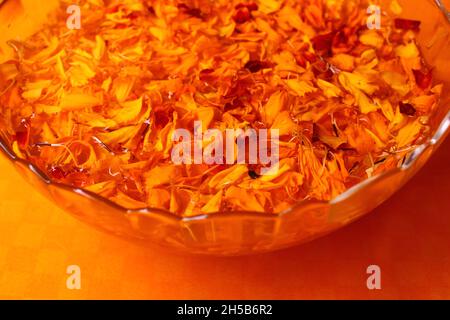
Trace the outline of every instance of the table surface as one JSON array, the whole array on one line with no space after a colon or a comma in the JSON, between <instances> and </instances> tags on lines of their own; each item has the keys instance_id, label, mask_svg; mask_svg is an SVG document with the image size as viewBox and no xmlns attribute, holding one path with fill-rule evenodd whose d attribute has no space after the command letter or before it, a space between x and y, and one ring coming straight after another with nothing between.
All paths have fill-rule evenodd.
<instances>
[{"instance_id":1,"label":"table surface","mask_svg":"<svg viewBox=\"0 0 450 320\"><path fill-rule=\"evenodd\" d=\"M204 257L169 253L159 248L145 248L93 229L67 214L30 187L15 171L5 157L0 158L0 298L13 299L110 299L319 299L440 298L450 298L450 218L449 211L450 169L450 140L448 139L423 170L395 196L366 217L328 236L294 248L268 254L233 258ZM367 290L367 267L374 264L381 267L381 290ZM81 290L69 290L66 285L68 265L78 265L81 269Z\"/></svg>"}]
</instances>

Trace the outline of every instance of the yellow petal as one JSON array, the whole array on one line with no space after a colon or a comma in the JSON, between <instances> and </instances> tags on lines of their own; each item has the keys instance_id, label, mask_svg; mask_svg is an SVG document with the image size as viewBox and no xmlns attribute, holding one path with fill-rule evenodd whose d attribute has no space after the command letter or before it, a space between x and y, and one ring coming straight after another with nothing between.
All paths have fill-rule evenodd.
<instances>
[{"instance_id":1,"label":"yellow petal","mask_svg":"<svg viewBox=\"0 0 450 320\"><path fill-rule=\"evenodd\" d=\"M416 139L420 132L422 128L422 126L419 120L419 119L416 120L412 122L411 122L401 129L399 131L396 138L398 148L402 148L409 145Z\"/></svg>"},{"instance_id":2,"label":"yellow petal","mask_svg":"<svg viewBox=\"0 0 450 320\"><path fill-rule=\"evenodd\" d=\"M400 15L403 11L403 9L401 5L399 4L398 0L392 0L389 7L392 13L396 15Z\"/></svg>"},{"instance_id":3,"label":"yellow petal","mask_svg":"<svg viewBox=\"0 0 450 320\"><path fill-rule=\"evenodd\" d=\"M262 0L264 1L259 1L259 11L266 14L270 14L279 10L281 6L281 1L279 0Z\"/></svg>"},{"instance_id":4,"label":"yellow petal","mask_svg":"<svg viewBox=\"0 0 450 320\"><path fill-rule=\"evenodd\" d=\"M147 207L146 203L136 200L119 191L117 195L111 198L112 201L127 209L142 209Z\"/></svg>"},{"instance_id":5,"label":"yellow petal","mask_svg":"<svg viewBox=\"0 0 450 320\"><path fill-rule=\"evenodd\" d=\"M111 180L109 181L105 181L92 185L88 186L83 189L103 196L106 197L110 196L114 191L116 187L116 182Z\"/></svg>"},{"instance_id":6,"label":"yellow petal","mask_svg":"<svg viewBox=\"0 0 450 320\"><path fill-rule=\"evenodd\" d=\"M410 85L407 82L408 78L400 73L386 71L381 73L383 80L391 86L391 88L398 92L402 97L409 93L411 89Z\"/></svg>"},{"instance_id":7,"label":"yellow petal","mask_svg":"<svg viewBox=\"0 0 450 320\"><path fill-rule=\"evenodd\" d=\"M259 193L254 193L253 191L249 190L242 189L234 186L229 187L225 193L225 197L228 203L235 207L235 210L248 211L264 212L265 198Z\"/></svg>"},{"instance_id":8,"label":"yellow petal","mask_svg":"<svg viewBox=\"0 0 450 320\"><path fill-rule=\"evenodd\" d=\"M202 212L207 213L213 213L218 212L220 211L223 195L223 191L221 190L218 192L212 197L209 200L201 209Z\"/></svg>"},{"instance_id":9,"label":"yellow petal","mask_svg":"<svg viewBox=\"0 0 450 320\"><path fill-rule=\"evenodd\" d=\"M279 113L275 119L271 127L271 129L278 129L279 131L279 135L282 136L286 135L291 134L296 130L297 126L293 121L291 118L290 114L288 111L284 111L280 113Z\"/></svg>"},{"instance_id":10,"label":"yellow petal","mask_svg":"<svg viewBox=\"0 0 450 320\"><path fill-rule=\"evenodd\" d=\"M143 98L141 96L141 98L134 100L121 103L122 108L114 115L113 120L118 123L120 124L129 123L133 121L134 120L136 120L142 109L143 102Z\"/></svg>"},{"instance_id":11,"label":"yellow petal","mask_svg":"<svg viewBox=\"0 0 450 320\"><path fill-rule=\"evenodd\" d=\"M126 101L132 90L135 82L134 78L126 77L118 77L120 78L116 78L113 82L112 93L120 103Z\"/></svg>"},{"instance_id":12,"label":"yellow petal","mask_svg":"<svg viewBox=\"0 0 450 320\"><path fill-rule=\"evenodd\" d=\"M339 81L344 88L352 93L356 89L361 90L370 95L371 95L378 89L377 85L371 83L370 79L366 76L357 73L341 72L338 77Z\"/></svg>"},{"instance_id":13,"label":"yellow petal","mask_svg":"<svg viewBox=\"0 0 450 320\"><path fill-rule=\"evenodd\" d=\"M104 104L102 97L92 95L88 94L78 93L66 93L62 95L59 106L64 110L68 111L72 111L86 108L90 108Z\"/></svg>"},{"instance_id":14,"label":"yellow petal","mask_svg":"<svg viewBox=\"0 0 450 320\"><path fill-rule=\"evenodd\" d=\"M419 51L415 43L414 42L410 42L410 43L406 45L402 45L398 46L395 50L395 52L397 55L397 56L408 59L413 58L417 58L419 55Z\"/></svg>"},{"instance_id":15,"label":"yellow petal","mask_svg":"<svg viewBox=\"0 0 450 320\"><path fill-rule=\"evenodd\" d=\"M342 94L342 91L338 87L331 83L321 79L318 79L317 83L318 87L322 90L325 96L329 98L338 97Z\"/></svg>"},{"instance_id":16,"label":"yellow petal","mask_svg":"<svg viewBox=\"0 0 450 320\"><path fill-rule=\"evenodd\" d=\"M169 209L171 196L170 192L165 189L161 188L152 188L148 193L148 198L147 202L149 207L154 208L165 208Z\"/></svg>"},{"instance_id":17,"label":"yellow petal","mask_svg":"<svg viewBox=\"0 0 450 320\"><path fill-rule=\"evenodd\" d=\"M159 166L152 169L144 174L145 181L148 188L153 188L157 186L166 185L170 184L176 177L180 175L179 168L172 165L168 165L164 166Z\"/></svg>"},{"instance_id":18,"label":"yellow petal","mask_svg":"<svg viewBox=\"0 0 450 320\"><path fill-rule=\"evenodd\" d=\"M362 44L373 47L379 49L383 46L384 42L384 38L383 37L378 31L374 30L366 30L360 35L359 39Z\"/></svg>"},{"instance_id":19,"label":"yellow petal","mask_svg":"<svg viewBox=\"0 0 450 320\"><path fill-rule=\"evenodd\" d=\"M309 93L311 93L317 91L317 88L316 88L310 83L306 81L294 79L290 79L285 81L288 87L295 92L298 96L302 97Z\"/></svg>"},{"instance_id":20,"label":"yellow petal","mask_svg":"<svg viewBox=\"0 0 450 320\"><path fill-rule=\"evenodd\" d=\"M98 138L104 143L108 145L111 144L121 144L125 143L134 137L137 133L140 128L140 126L127 126L129 127L124 127L110 132L97 134Z\"/></svg>"},{"instance_id":21,"label":"yellow petal","mask_svg":"<svg viewBox=\"0 0 450 320\"><path fill-rule=\"evenodd\" d=\"M93 55L96 60L102 60L100 59L104 56L105 50L106 48L104 39L101 36L97 35L96 38L96 44L93 50Z\"/></svg>"},{"instance_id":22,"label":"yellow petal","mask_svg":"<svg viewBox=\"0 0 450 320\"><path fill-rule=\"evenodd\" d=\"M229 185L234 183L240 179L244 174L247 174L248 170L246 166L244 165L235 165L232 167L222 171L217 174L209 181L208 185L210 188L217 189L221 189Z\"/></svg>"},{"instance_id":23,"label":"yellow petal","mask_svg":"<svg viewBox=\"0 0 450 320\"><path fill-rule=\"evenodd\" d=\"M271 96L268 101L264 106L263 109L263 113L262 117L267 126L271 126L278 115L283 109L285 105L285 96L283 92L279 91L278 91L271 95Z\"/></svg>"}]
</instances>

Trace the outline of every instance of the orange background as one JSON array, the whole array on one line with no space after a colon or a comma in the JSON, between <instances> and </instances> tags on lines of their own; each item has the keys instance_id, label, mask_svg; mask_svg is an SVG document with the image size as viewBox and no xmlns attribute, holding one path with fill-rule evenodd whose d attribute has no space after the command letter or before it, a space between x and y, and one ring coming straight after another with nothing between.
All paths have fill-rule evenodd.
<instances>
[{"instance_id":1,"label":"orange background","mask_svg":"<svg viewBox=\"0 0 450 320\"><path fill-rule=\"evenodd\" d=\"M191 256L171 253L155 247L146 248L97 231L73 218L36 192L14 171L11 164L2 156L0 162L0 298L25 298L38 299L60 298L117 299L306 299L353 298L357 299L388 298L450 298L450 168L450 140L447 141L421 172L395 196L372 213L359 221L326 237L298 247L269 254L234 258ZM366 268L373 263L381 267L382 290L369 291L366 286ZM82 290L67 290L66 285L66 269L68 265L80 265Z\"/></svg>"}]
</instances>

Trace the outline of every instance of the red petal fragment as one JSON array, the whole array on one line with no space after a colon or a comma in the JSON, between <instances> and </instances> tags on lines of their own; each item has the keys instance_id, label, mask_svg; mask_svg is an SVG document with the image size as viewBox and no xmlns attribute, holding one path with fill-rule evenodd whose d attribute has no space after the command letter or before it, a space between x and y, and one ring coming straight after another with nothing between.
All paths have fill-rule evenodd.
<instances>
[{"instance_id":1,"label":"red petal fragment","mask_svg":"<svg viewBox=\"0 0 450 320\"><path fill-rule=\"evenodd\" d=\"M26 120L22 120L20 125L17 130L15 136L18 144L21 149L25 149L28 146L30 138L30 125L28 121Z\"/></svg>"},{"instance_id":2,"label":"red petal fragment","mask_svg":"<svg viewBox=\"0 0 450 320\"><path fill-rule=\"evenodd\" d=\"M304 58L311 63L315 62L317 60L317 56L313 53L309 52L304 52L303 55Z\"/></svg>"},{"instance_id":3,"label":"red petal fragment","mask_svg":"<svg viewBox=\"0 0 450 320\"><path fill-rule=\"evenodd\" d=\"M52 166L48 171L48 173L50 176L50 177L55 179L60 180L64 179L67 175L65 171L59 167Z\"/></svg>"},{"instance_id":4,"label":"red petal fragment","mask_svg":"<svg viewBox=\"0 0 450 320\"><path fill-rule=\"evenodd\" d=\"M214 81L216 76L212 75L214 71L213 69L205 69L199 72L199 78L201 81L209 83Z\"/></svg>"},{"instance_id":5,"label":"red petal fragment","mask_svg":"<svg viewBox=\"0 0 450 320\"><path fill-rule=\"evenodd\" d=\"M251 14L248 8L246 7L239 9L236 13L233 18L236 23L241 24L242 24L249 21L251 18Z\"/></svg>"},{"instance_id":6,"label":"red petal fragment","mask_svg":"<svg viewBox=\"0 0 450 320\"><path fill-rule=\"evenodd\" d=\"M412 104L400 102L400 112L405 115L410 116L414 116L416 114L416 110Z\"/></svg>"},{"instance_id":7,"label":"red petal fragment","mask_svg":"<svg viewBox=\"0 0 450 320\"><path fill-rule=\"evenodd\" d=\"M344 27L335 34L332 41L332 45L333 53L342 53L349 52L355 45L358 40L358 38L355 31L348 27Z\"/></svg>"},{"instance_id":8,"label":"red petal fragment","mask_svg":"<svg viewBox=\"0 0 450 320\"><path fill-rule=\"evenodd\" d=\"M402 19L398 18L399 19L395 19L395 26L397 29L410 30L414 30L416 31L420 29L421 21L415 20L406 19Z\"/></svg>"},{"instance_id":9,"label":"red petal fragment","mask_svg":"<svg viewBox=\"0 0 450 320\"><path fill-rule=\"evenodd\" d=\"M430 87L432 83L432 73L431 71L425 72L425 73L419 70L413 70L413 71L417 85L422 89L426 89Z\"/></svg>"},{"instance_id":10,"label":"red petal fragment","mask_svg":"<svg viewBox=\"0 0 450 320\"><path fill-rule=\"evenodd\" d=\"M313 139L314 133L314 125L312 121L302 121L299 123L299 127L300 125L302 135L308 139L310 141L314 140Z\"/></svg>"},{"instance_id":11,"label":"red petal fragment","mask_svg":"<svg viewBox=\"0 0 450 320\"><path fill-rule=\"evenodd\" d=\"M245 68L249 70L250 72L255 73L266 67L264 63L258 60L250 60L245 64Z\"/></svg>"},{"instance_id":12,"label":"red petal fragment","mask_svg":"<svg viewBox=\"0 0 450 320\"><path fill-rule=\"evenodd\" d=\"M257 11L259 7L258 6L255 2L250 2L252 3L245 4L241 3L235 6L237 7L234 8L238 9L247 8L250 12L253 11Z\"/></svg>"},{"instance_id":13,"label":"red petal fragment","mask_svg":"<svg viewBox=\"0 0 450 320\"><path fill-rule=\"evenodd\" d=\"M122 4L117 4L119 5L116 5L106 8L105 13L110 14L118 12L121 5Z\"/></svg>"},{"instance_id":14,"label":"red petal fragment","mask_svg":"<svg viewBox=\"0 0 450 320\"><path fill-rule=\"evenodd\" d=\"M155 123L157 127L164 128L171 120L171 119L169 115L169 111L166 110L162 108L156 108L154 111L154 115Z\"/></svg>"},{"instance_id":15,"label":"red petal fragment","mask_svg":"<svg viewBox=\"0 0 450 320\"><path fill-rule=\"evenodd\" d=\"M178 8L182 10L187 14L193 16L193 17L202 18L202 13L200 9L196 8L192 8L183 3L182 3L178 5Z\"/></svg>"},{"instance_id":16,"label":"red petal fragment","mask_svg":"<svg viewBox=\"0 0 450 320\"><path fill-rule=\"evenodd\" d=\"M330 51L333 43L333 40L335 36L335 32L331 32L331 33L320 35L317 36L312 39L313 46L315 50L322 51Z\"/></svg>"}]
</instances>

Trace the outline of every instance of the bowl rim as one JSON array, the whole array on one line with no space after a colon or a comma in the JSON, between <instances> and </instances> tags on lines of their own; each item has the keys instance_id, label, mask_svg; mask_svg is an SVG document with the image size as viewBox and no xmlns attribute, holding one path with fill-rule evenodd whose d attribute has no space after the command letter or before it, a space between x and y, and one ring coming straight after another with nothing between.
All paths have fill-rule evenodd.
<instances>
[{"instance_id":1,"label":"bowl rim","mask_svg":"<svg viewBox=\"0 0 450 320\"><path fill-rule=\"evenodd\" d=\"M400 172L409 170L427 150L441 144L450 132L450 111L447 111L434 134L428 138L426 142L411 147L411 153L401 166L389 169L375 176L365 179L333 199L328 201L320 200L301 200L294 204L290 207L278 213L273 213L245 211L224 211L183 217L168 210L157 208L148 207L137 209L128 209L108 199L93 192L66 184L54 181L50 178L39 168L28 160L18 157L4 138L0 136L0 150L9 160L15 164L20 164L24 166L42 182L48 186L51 186L80 195L86 198L100 202L109 207L126 215L134 214L143 215L156 215L177 222L189 222L198 220L211 219L215 217L225 216L254 217L275 219L313 205L332 206L344 202L367 186ZM442 0L434 0L434 3L450 24L450 13L446 8Z\"/></svg>"}]
</instances>

